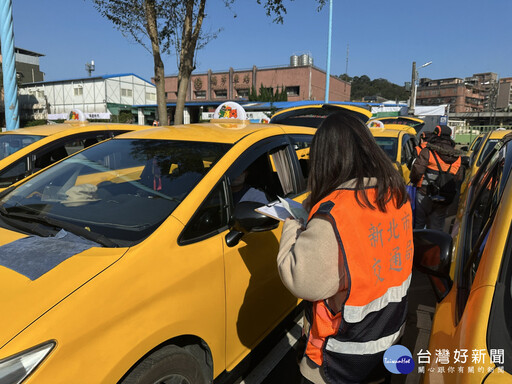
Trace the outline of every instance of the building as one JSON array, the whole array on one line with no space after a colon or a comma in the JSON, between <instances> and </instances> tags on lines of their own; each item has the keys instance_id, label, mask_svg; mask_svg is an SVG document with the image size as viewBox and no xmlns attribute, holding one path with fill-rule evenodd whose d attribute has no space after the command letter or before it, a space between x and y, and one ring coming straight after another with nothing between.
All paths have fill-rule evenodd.
<instances>
[{"instance_id":1,"label":"building","mask_svg":"<svg viewBox=\"0 0 512 384\"><path fill-rule=\"evenodd\" d=\"M461 78L450 78L433 80L426 78L420 79L416 100L416 104L425 106L447 104L449 105L449 113L455 113L478 112L484 110L484 96L481 88L477 80L473 81L467 81Z\"/></svg>"},{"instance_id":2,"label":"building","mask_svg":"<svg viewBox=\"0 0 512 384\"><path fill-rule=\"evenodd\" d=\"M507 77L509 78L504 78L500 79L499 83L499 87L497 99L496 109L499 111L512 111L512 77Z\"/></svg>"},{"instance_id":3,"label":"building","mask_svg":"<svg viewBox=\"0 0 512 384\"><path fill-rule=\"evenodd\" d=\"M45 55L31 51L15 47L15 64L17 77L20 84L31 82L35 82L44 81L44 73L40 71L39 60L40 56L41 57ZM2 62L2 57L0 53L0 65Z\"/></svg>"},{"instance_id":4,"label":"building","mask_svg":"<svg viewBox=\"0 0 512 384\"><path fill-rule=\"evenodd\" d=\"M494 111L496 107L496 103L497 99L499 82L498 84L498 73L488 72L484 73L475 74L470 78L466 78L466 81L469 82L473 81L478 86L483 97L483 111Z\"/></svg>"},{"instance_id":5,"label":"building","mask_svg":"<svg viewBox=\"0 0 512 384\"><path fill-rule=\"evenodd\" d=\"M66 119L69 112L75 108L83 111L89 120L98 119L111 119L118 122L121 113L136 115L138 110L133 106L144 104L156 104L156 89L154 84L134 74L128 73L74 79L27 83L20 86L19 90L20 98L20 120L53 120ZM139 124L144 124L154 121L154 112L150 109L146 109L147 118L142 117L143 122L139 116Z\"/></svg>"},{"instance_id":6,"label":"building","mask_svg":"<svg viewBox=\"0 0 512 384\"><path fill-rule=\"evenodd\" d=\"M215 72L211 70L203 73L194 73L191 77L185 102L209 103L214 102L221 102L229 100L238 101L248 101L252 87L257 93L262 86L273 92L285 90L289 101L314 100L324 100L325 92L326 72L314 66L311 56L305 54L300 56L294 55L290 57L290 65L265 68L252 67L252 69L228 70ZM338 101L350 101L351 84L331 75L329 85L329 100ZM165 76L165 82L166 102L171 106L177 101L178 83L178 75Z\"/></svg>"}]
</instances>

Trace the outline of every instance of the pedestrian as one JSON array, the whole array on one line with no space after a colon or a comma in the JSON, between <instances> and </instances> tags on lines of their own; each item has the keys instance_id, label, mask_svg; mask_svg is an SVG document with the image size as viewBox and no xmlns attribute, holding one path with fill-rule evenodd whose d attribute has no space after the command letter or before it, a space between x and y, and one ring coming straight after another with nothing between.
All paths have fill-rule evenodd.
<instances>
[{"instance_id":1,"label":"pedestrian","mask_svg":"<svg viewBox=\"0 0 512 384\"><path fill-rule=\"evenodd\" d=\"M307 301L299 366L305 382L322 383L362 383L376 375L384 376L383 354L389 347L398 342L403 332L407 309L407 294L411 279L413 247L412 242L412 214L403 180L386 155L376 143L369 130L358 118L341 113L335 113L328 116L320 126L313 139L310 151L309 197L304 205L309 212L308 222L304 224L288 218L284 223L277 262L282 281L292 294Z\"/></svg>"},{"instance_id":2,"label":"pedestrian","mask_svg":"<svg viewBox=\"0 0 512 384\"><path fill-rule=\"evenodd\" d=\"M427 144L420 152L412 167L410 177L411 182L417 186L415 221L415 228L423 228L434 229L442 231L444 227L447 210L458 194L457 188L459 187L463 172L461 165L461 152L455 149L455 143L451 138L451 128L445 125L437 125Z\"/></svg>"},{"instance_id":3,"label":"pedestrian","mask_svg":"<svg viewBox=\"0 0 512 384\"><path fill-rule=\"evenodd\" d=\"M418 145L415 148L416 156L419 156L420 153L423 148L425 148L431 135L432 135L432 132L426 132L424 131L420 133L419 140L420 141Z\"/></svg>"}]
</instances>

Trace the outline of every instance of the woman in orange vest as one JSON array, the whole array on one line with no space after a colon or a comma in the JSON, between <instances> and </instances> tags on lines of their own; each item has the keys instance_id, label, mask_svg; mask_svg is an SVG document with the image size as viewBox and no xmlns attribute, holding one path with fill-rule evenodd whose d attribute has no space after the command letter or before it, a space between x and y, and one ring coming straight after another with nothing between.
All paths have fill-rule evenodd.
<instances>
[{"instance_id":1,"label":"woman in orange vest","mask_svg":"<svg viewBox=\"0 0 512 384\"><path fill-rule=\"evenodd\" d=\"M289 219L284 223L277 263L282 282L294 295L306 301L303 341L305 345L300 357L300 370L305 379L314 383L361 383L375 375L384 376L383 353L399 340L404 330L407 307L407 294L411 279L413 248L412 235L412 214L403 180L384 153L375 142L370 132L360 120L341 112L329 115L317 130L311 145L309 187L311 191L306 208L311 207L305 228L299 221Z\"/></svg>"}]
</instances>

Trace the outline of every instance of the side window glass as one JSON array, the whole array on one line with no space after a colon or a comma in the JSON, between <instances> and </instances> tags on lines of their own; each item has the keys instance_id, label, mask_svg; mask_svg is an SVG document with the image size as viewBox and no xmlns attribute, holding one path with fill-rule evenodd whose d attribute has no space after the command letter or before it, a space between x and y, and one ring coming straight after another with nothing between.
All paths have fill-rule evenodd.
<instances>
[{"instance_id":1,"label":"side window glass","mask_svg":"<svg viewBox=\"0 0 512 384\"><path fill-rule=\"evenodd\" d=\"M297 157L300 166L299 183L299 187L298 194L306 192L310 166L309 161L310 157L309 154L312 140L313 136L292 136L292 141L293 149Z\"/></svg>"},{"instance_id":2,"label":"side window glass","mask_svg":"<svg viewBox=\"0 0 512 384\"><path fill-rule=\"evenodd\" d=\"M27 162L27 158L22 158L0 172L0 188L4 188L9 186L18 181L26 177L28 170Z\"/></svg>"},{"instance_id":3,"label":"side window glass","mask_svg":"<svg viewBox=\"0 0 512 384\"><path fill-rule=\"evenodd\" d=\"M295 191L294 184L294 176L289 155L288 146L281 146L281 147L268 150L247 165L242 156L238 163L245 166L235 167L227 173L230 185L231 201L233 206L242 201L253 201L265 204L271 201L276 200L278 196L285 197L291 194Z\"/></svg>"},{"instance_id":4,"label":"side window glass","mask_svg":"<svg viewBox=\"0 0 512 384\"><path fill-rule=\"evenodd\" d=\"M460 259L458 281L459 286L458 295L458 313L460 317L463 311L483 253L494 217L500 198L500 190L499 186L503 173L504 160L497 157L488 167L475 187L473 198L469 205L469 210L464 227L462 253L459 254Z\"/></svg>"},{"instance_id":5,"label":"side window glass","mask_svg":"<svg viewBox=\"0 0 512 384\"><path fill-rule=\"evenodd\" d=\"M221 182L215 187L193 216L180 236L179 243L184 245L195 241L202 240L207 237L217 234L221 228L227 225L227 213L223 185L225 184Z\"/></svg>"}]
</instances>

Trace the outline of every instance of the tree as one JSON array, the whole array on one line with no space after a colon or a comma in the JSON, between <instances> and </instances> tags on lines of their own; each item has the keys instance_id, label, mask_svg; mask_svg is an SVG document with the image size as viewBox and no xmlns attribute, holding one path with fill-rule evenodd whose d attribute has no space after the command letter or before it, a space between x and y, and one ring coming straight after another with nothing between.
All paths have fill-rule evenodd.
<instances>
[{"instance_id":1,"label":"tree","mask_svg":"<svg viewBox=\"0 0 512 384\"><path fill-rule=\"evenodd\" d=\"M164 53L169 53L171 45L176 49L178 59L178 96L174 121L176 125L182 123L184 106L189 82L192 72L195 68L195 52L211 39L216 37L216 34L204 35L200 33L205 16L206 0L91 0L100 14L113 22L114 26L126 36L130 36L153 54L155 78L159 119L163 122L167 122L167 113L165 95L164 65L160 55ZM268 16L273 16L276 23L282 23L286 8L283 4L285 0L256 0L258 4L262 4ZM236 0L222 0L227 8L232 6ZM324 5L326 0L315 0L318 4L318 10ZM151 45L151 51L148 48L146 43L149 38Z\"/></svg>"},{"instance_id":2,"label":"tree","mask_svg":"<svg viewBox=\"0 0 512 384\"><path fill-rule=\"evenodd\" d=\"M409 97L409 92L402 86L392 83L387 80L382 78L371 80L366 74L359 77L356 76L352 78L345 74L338 76L342 80L351 82L351 101L358 101L367 96L379 96L391 100L407 100Z\"/></svg>"}]
</instances>

